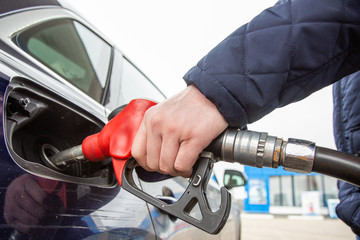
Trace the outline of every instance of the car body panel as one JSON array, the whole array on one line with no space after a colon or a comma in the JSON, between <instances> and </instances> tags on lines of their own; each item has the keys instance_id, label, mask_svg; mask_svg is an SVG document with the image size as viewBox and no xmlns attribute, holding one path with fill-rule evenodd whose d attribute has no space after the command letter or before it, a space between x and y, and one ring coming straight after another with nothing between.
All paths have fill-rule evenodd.
<instances>
[{"instance_id":1,"label":"car body panel","mask_svg":"<svg viewBox=\"0 0 360 240\"><path fill-rule=\"evenodd\" d=\"M116 235L122 236L127 229L133 233L133 229L142 229L141 235L146 239L151 236L150 240L155 238L154 232L148 210L145 202L124 191L116 184L104 187L97 187L90 184L79 184L75 182L80 180L67 179L67 175L51 175L51 169L45 167L41 164L28 161L29 157L21 163L15 161L17 152L11 150L12 146L6 146L2 140L1 153L1 166L6 170L1 176L2 202L4 211L1 213L2 219L1 230L1 236L13 234L14 229L24 229L32 228L38 232L34 239L80 239L101 233L108 232L112 237ZM24 215L19 207L14 207L14 204L22 204L17 200L20 198L22 202L29 202L32 206L32 198L45 194L47 197L40 203L47 209L41 218L47 221L34 224L27 223L27 226L6 224L5 219L18 216L11 216L16 214ZM1 80L2 91L8 86L8 81L9 77L2 77ZM26 141L26 135L24 135L24 145L32 144L32 141ZM31 184L32 188L27 190L27 184ZM8 143L12 142L7 139L6 133L4 137ZM43 229L47 230L39 233L38 229ZM11 81L17 80L17 77L13 77ZM4 121L9 122L9 117ZM8 151L13 155L10 157ZM69 181L64 182L61 179ZM22 83L26 86L27 83ZM33 101L32 97L29 98Z\"/></svg>"}]
</instances>

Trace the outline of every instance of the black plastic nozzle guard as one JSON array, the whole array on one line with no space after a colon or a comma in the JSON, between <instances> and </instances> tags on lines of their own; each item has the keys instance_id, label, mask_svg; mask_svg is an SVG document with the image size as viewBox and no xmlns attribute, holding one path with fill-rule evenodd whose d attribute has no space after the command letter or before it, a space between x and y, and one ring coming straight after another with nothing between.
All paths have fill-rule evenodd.
<instances>
[{"instance_id":1,"label":"black plastic nozzle guard","mask_svg":"<svg viewBox=\"0 0 360 240\"><path fill-rule=\"evenodd\" d=\"M221 189L221 203L219 209L215 212L212 211L210 207L205 193L211 174L214 161L213 154L208 152L203 152L194 166L193 174L189 180L190 183L181 197L175 203L167 203L152 196L138 188L133 179L133 171L138 164L134 159L129 159L126 164L122 178L122 187L126 190L143 200L164 211L182 220L211 234L218 234L224 226L228 218L231 206L231 195L223 186ZM203 216L200 220L189 215L190 213L197 203Z\"/></svg>"}]
</instances>

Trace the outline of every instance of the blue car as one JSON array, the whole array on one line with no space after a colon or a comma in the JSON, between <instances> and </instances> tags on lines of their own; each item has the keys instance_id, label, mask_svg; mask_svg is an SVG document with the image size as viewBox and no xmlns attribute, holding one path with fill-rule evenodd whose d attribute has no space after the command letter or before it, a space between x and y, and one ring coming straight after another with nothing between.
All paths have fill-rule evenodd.
<instances>
[{"instance_id":1,"label":"blue car","mask_svg":"<svg viewBox=\"0 0 360 240\"><path fill-rule=\"evenodd\" d=\"M223 230L217 235L211 235L159 210L121 188L118 184L113 172L111 159L98 163L80 162L61 167L54 165L50 159L56 152L81 144L84 138L100 131L110 118L114 116L124 104L135 98L149 98L160 102L166 98L161 92L112 42L102 35L89 23L75 12L54 0L1 0L0 5L0 89L2 137L0 143L1 178L0 185L0 239L189 239L240 239L240 209L238 205L233 205L227 222ZM134 176L137 183L145 191L160 198L165 197L176 200L181 196L188 183L185 178L172 178L155 183L145 182ZM210 205L216 210L220 203L220 186L211 178L207 192Z\"/></svg>"}]
</instances>

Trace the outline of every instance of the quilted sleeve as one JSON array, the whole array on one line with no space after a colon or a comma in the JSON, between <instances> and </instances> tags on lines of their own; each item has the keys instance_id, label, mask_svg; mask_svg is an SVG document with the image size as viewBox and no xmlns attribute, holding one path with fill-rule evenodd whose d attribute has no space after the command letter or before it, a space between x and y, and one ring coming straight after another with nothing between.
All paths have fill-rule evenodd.
<instances>
[{"instance_id":1,"label":"quilted sleeve","mask_svg":"<svg viewBox=\"0 0 360 240\"><path fill-rule=\"evenodd\" d=\"M231 126L242 126L255 121L277 108L302 99L314 92L326 86L359 69L360 63L360 13L359 15L360 1L356 0L284 0L265 10L248 23L240 27L220 43L198 62L184 77L185 83L195 85L209 100L213 102Z\"/></svg>"},{"instance_id":2,"label":"quilted sleeve","mask_svg":"<svg viewBox=\"0 0 360 240\"><path fill-rule=\"evenodd\" d=\"M342 181L338 181L340 203L336 206L336 212L339 218L352 228L352 230L356 235L360 236L360 201L359 203L360 195L360 189L357 187L348 183Z\"/></svg>"}]
</instances>

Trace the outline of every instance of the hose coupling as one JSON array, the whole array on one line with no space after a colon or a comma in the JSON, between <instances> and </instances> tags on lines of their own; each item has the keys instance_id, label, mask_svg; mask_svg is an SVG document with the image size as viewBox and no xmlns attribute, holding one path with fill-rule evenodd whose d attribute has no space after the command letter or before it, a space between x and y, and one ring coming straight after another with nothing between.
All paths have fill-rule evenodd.
<instances>
[{"instance_id":1,"label":"hose coupling","mask_svg":"<svg viewBox=\"0 0 360 240\"><path fill-rule=\"evenodd\" d=\"M283 143L282 150L285 154L281 154L280 165L284 167L284 170L302 173L307 173L305 174L311 173L313 167L315 154L315 150L316 148L315 143L309 141L291 138L289 138L288 141Z\"/></svg>"},{"instance_id":2,"label":"hose coupling","mask_svg":"<svg viewBox=\"0 0 360 240\"><path fill-rule=\"evenodd\" d=\"M231 162L238 162L244 165L261 168L263 167L276 168L283 166L284 170L302 173L310 173L313 167L315 152L315 143L303 140L290 138L287 142L278 137L270 136L264 132L257 132L245 130L233 129L227 129L224 133L221 139L221 155L219 158L224 161Z\"/></svg>"}]
</instances>

